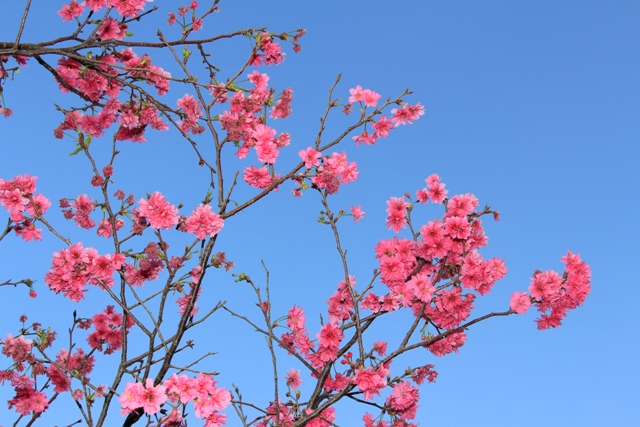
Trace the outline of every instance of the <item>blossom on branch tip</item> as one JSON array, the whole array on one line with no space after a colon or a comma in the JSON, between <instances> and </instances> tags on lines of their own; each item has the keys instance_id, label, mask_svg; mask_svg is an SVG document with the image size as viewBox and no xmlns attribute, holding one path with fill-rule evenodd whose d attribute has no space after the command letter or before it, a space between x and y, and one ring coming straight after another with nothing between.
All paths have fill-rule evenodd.
<instances>
[{"instance_id":1,"label":"blossom on branch tip","mask_svg":"<svg viewBox=\"0 0 640 427\"><path fill-rule=\"evenodd\" d=\"M358 223L360 219L364 218L365 212L361 209L360 205L356 205L358 206L351 206L350 210L355 222Z\"/></svg>"},{"instance_id":2,"label":"blossom on branch tip","mask_svg":"<svg viewBox=\"0 0 640 427\"><path fill-rule=\"evenodd\" d=\"M300 377L300 371L292 368L286 375L285 378L287 385L296 391L300 386L302 382L302 381Z\"/></svg>"},{"instance_id":3,"label":"blossom on branch tip","mask_svg":"<svg viewBox=\"0 0 640 427\"><path fill-rule=\"evenodd\" d=\"M62 18L63 21L70 21L79 16L84 12L84 3L78 4L77 0L72 0L71 3L62 6L58 13Z\"/></svg>"},{"instance_id":4,"label":"blossom on branch tip","mask_svg":"<svg viewBox=\"0 0 640 427\"><path fill-rule=\"evenodd\" d=\"M520 314L524 314L531 306L531 299L529 295L525 292L516 292L511 295L510 301L510 307L515 313Z\"/></svg>"},{"instance_id":5,"label":"blossom on branch tip","mask_svg":"<svg viewBox=\"0 0 640 427\"><path fill-rule=\"evenodd\" d=\"M419 119L419 116L424 115L424 107L419 103L415 104L417 105L412 106L408 104L404 104L402 108L398 109L392 109L391 112L393 115L391 120L396 127L400 125L411 124L415 120Z\"/></svg>"}]
</instances>

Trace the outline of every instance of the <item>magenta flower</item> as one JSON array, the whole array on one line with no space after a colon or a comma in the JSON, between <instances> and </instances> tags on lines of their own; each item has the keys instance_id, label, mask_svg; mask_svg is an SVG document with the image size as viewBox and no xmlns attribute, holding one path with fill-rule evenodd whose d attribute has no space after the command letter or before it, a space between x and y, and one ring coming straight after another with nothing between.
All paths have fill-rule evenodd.
<instances>
[{"instance_id":1,"label":"magenta flower","mask_svg":"<svg viewBox=\"0 0 640 427\"><path fill-rule=\"evenodd\" d=\"M196 208L186 220L186 231L192 233L201 240L205 239L207 236L212 237L219 233L223 227L224 223L222 218L217 214L211 211L211 205L201 205Z\"/></svg>"},{"instance_id":2,"label":"magenta flower","mask_svg":"<svg viewBox=\"0 0 640 427\"><path fill-rule=\"evenodd\" d=\"M152 228L161 229L170 229L178 223L178 211L173 205L166 201L164 196L158 192L154 192L149 198L148 200L142 199L138 202L140 206L139 212L141 216L146 218Z\"/></svg>"}]
</instances>

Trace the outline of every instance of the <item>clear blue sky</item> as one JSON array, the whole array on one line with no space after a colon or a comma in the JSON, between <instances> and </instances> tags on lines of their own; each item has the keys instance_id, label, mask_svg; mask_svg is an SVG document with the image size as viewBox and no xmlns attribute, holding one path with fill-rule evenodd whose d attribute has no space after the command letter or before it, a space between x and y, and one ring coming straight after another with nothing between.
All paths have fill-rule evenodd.
<instances>
[{"instance_id":1,"label":"clear blue sky","mask_svg":"<svg viewBox=\"0 0 640 427\"><path fill-rule=\"evenodd\" d=\"M292 144L276 163L282 172L297 160L298 150L312 145L328 90L339 72L344 77L336 92L348 98L348 89L358 84L392 98L408 87L415 93L407 100L424 104L427 113L412 126L399 128L375 147L358 147L346 140L343 148L359 164L360 180L341 189L333 203L336 210L358 204L368 213L358 226L342 220L343 243L349 250L351 269L363 286L376 266L373 250L376 241L394 235L384 227L386 200L423 187L425 177L438 172L452 194L470 192L501 213L500 223L487 223L489 242L483 257L503 256L510 271L490 295L477 299L475 315L507 309L510 293L527 288L534 270L561 269L560 257L568 250L579 253L592 267L592 292L584 306L570 313L560 329L537 332L533 313L490 320L471 329L460 353L437 359L426 351L416 356L421 363L436 363L438 382L421 388L422 403L416 420L422 425L475 426L633 425L640 417L640 335L636 327L638 280L632 271L638 263L640 158L640 3L628 1L454 2L415 1L377 2L361 1L222 1L220 14L205 22L201 37L248 27L267 26L274 32L306 28L299 55L288 49L286 62L264 70L277 88L294 88L294 115L272 126L292 134ZM315 222L321 205L314 193L294 200L286 184L282 190L227 223L218 243L238 267L255 278L262 278L261 258L270 269L274 309L283 313L295 303L306 308L311 330L342 273L329 229ZM39 176L38 188L55 204L48 217L73 239L98 248L92 235L63 220L54 201L89 191L90 170L79 156L68 158L73 143L54 139L51 131L62 120L52 104L75 105L75 98L61 95L51 77L32 62L3 92L15 116L0 120L0 178L26 173ZM175 132L149 134L147 145L122 143L122 176L136 180L119 184L139 197L160 190L174 203L184 202L189 213L207 189L202 172ZM42 279L61 243L48 234L41 243L24 243L13 236L0 243L0 281L30 275L40 296L28 301L24 289L0 289L1 336L18 328L17 316L23 312L45 324L57 324L63 332L75 306L49 293ZM264 405L269 397L263 391L270 378L265 342L243 324L222 315L196 341L200 349L220 352L203 368L220 371L219 382L228 388L233 380L247 397ZM56 16L60 1L35 1L23 40L33 42L61 35L73 27ZM250 292L227 276L211 276L211 300L226 299L241 311L252 311ZM23 1L0 4L0 41L14 40ZM162 10L132 29L136 36L151 35L178 1L155 1ZM221 64L234 63L240 43L215 46L214 57ZM339 408L338 425L358 425L365 408ZM327 130L328 136L339 134L347 121L337 113ZM417 213L425 221L441 212L431 205ZM379 330L380 335L394 336L396 322ZM293 366L293 359L281 358L283 372ZM68 395L55 404L72 408ZM238 425L231 410L227 410L230 426ZM181 97L186 90L174 87L173 98ZM0 421L14 419L0 408ZM409 364L398 360L397 369Z\"/></svg>"}]
</instances>

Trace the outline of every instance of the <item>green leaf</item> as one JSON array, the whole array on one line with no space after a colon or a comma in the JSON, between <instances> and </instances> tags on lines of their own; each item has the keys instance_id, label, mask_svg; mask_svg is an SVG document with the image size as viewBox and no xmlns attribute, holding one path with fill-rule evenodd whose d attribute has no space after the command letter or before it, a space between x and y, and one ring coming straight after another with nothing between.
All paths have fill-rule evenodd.
<instances>
[{"instance_id":1,"label":"green leaf","mask_svg":"<svg viewBox=\"0 0 640 427\"><path fill-rule=\"evenodd\" d=\"M77 154L82 151L83 151L83 147L78 145L78 146L74 151L69 154L69 156L73 156Z\"/></svg>"}]
</instances>

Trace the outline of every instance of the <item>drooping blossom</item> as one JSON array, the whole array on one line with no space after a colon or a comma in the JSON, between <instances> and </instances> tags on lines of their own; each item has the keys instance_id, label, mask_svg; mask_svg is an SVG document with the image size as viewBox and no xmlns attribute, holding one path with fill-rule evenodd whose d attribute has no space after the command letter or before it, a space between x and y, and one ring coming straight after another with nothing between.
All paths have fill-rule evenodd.
<instances>
[{"instance_id":1,"label":"drooping blossom","mask_svg":"<svg viewBox=\"0 0 640 427\"><path fill-rule=\"evenodd\" d=\"M364 218L365 212L361 209L360 205L356 205L358 206L351 206L350 210L355 222L358 223L360 219Z\"/></svg>"}]
</instances>

